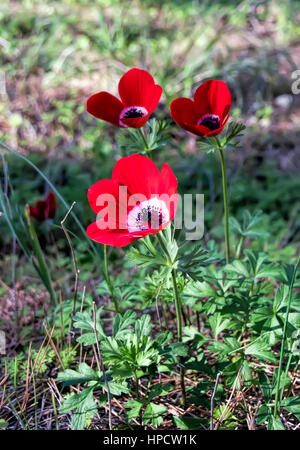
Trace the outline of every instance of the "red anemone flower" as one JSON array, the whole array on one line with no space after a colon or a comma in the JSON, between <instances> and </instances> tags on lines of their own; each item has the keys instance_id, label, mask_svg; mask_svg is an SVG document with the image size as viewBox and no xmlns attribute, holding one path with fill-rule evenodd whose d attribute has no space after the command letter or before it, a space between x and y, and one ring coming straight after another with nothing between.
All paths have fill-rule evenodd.
<instances>
[{"instance_id":1,"label":"red anemone flower","mask_svg":"<svg viewBox=\"0 0 300 450\"><path fill-rule=\"evenodd\" d=\"M225 82L216 80L208 80L197 88L194 95L194 100L186 98L178 98L171 102L170 109L171 115L174 120L179 126L188 131L199 136L205 137L210 136L215 136L221 133L229 117L229 112L231 105L231 94Z\"/></svg>"},{"instance_id":2,"label":"red anemone flower","mask_svg":"<svg viewBox=\"0 0 300 450\"><path fill-rule=\"evenodd\" d=\"M140 128L144 126L152 113L156 108L162 93L162 87L156 84L151 74L144 70L133 68L124 74L121 78L118 85L119 95L121 100L107 92L100 92L91 96L87 101L87 111L94 116L98 118L120 127L131 128Z\"/></svg>"},{"instance_id":3,"label":"red anemone flower","mask_svg":"<svg viewBox=\"0 0 300 450\"><path fill-rule=\"evenodd\" d=\"M91 208L97 213L97 220L87 227L87 235L94 241L117 247L123 247L138 239L142 238L150 234L155 234L166 227L174 217L178 201L177 194L177 180L173 172L167 164L163 164L161 172L150 159L141 155L135 154L130 156L121 158L114 167L111 179L100 180L89 188L88 197Z\"/></svg>"},{"instance_id":4,"label":"red anemone flower","mask_svg":"<svg viewBox=\"0 0 300 450\"><path fill-rule=\"evenodd\" d=\"M38 200L34 206L30 206L29 210L30 216L36 219L41 222L50 219L54 219L56 211L56 198L54 193L53 192L49 192L48 196L43 200Z\"/></svg>"}]
</instances>

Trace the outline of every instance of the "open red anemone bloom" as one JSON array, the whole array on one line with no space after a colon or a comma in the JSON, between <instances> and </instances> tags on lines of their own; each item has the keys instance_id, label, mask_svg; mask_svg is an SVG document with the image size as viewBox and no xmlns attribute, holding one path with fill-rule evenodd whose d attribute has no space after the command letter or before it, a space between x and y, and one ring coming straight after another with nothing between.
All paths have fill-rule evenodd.
<instances>
[{"instance_id":1,"label":"open red anemone bloom","mask_svg":"<svg viewBox=\"0 0 300 450\"><path fill-rule=\"evenodd\" d=\"M101 180L91 186L88 192L88 197L91 207L97 214L97 220L87 227L87 235L94 241L117 247L123 247L138 239L142 238L150 234L155 234L166 227L174 217L178 201L177 194L177 179L168 165L164 164L161 170L148 158L141 155L136 154L121 158L114 167L111 179Z\"/></svg>"},{"instance_id":2,"label":"open red anemone bloom","mask_svg":"<svg viewBox=\"0 0 300 450\"><path fill-rule=\"evenodd\" d=\"M56 198L54 193L53 192L49 192L48 196L43 200L38 200L34 206L30 206L29 210L30 216L36 219L41 222L50 219L54 219L56 211Z\"/></svg>"},{"instance_id":3,"label":"open red anemone bloom","mask_svg":"<svg viewBox=\"0 0 300 450\"><path fill-rule=\"evenodd\" d=\"M171 115L174 120L179 126L188 131L199 136L205 137L210 136L215 136L221 133L229 117L229 112L231 105L231 94L225 82L216 80L208 80L198 87L194 95L194 100L186 98L180 98L176 99L171 103L170 108Z\"/></svg>"},{"instance_id":4,"label":"open red anemone bloom","mask_svg":"<svg viewBox=\"0 0 300 450\"><path fill-rule=\"evenodd\" d=\"M124 74L120 79L118 88L119 94L121 100L107 92L100 92L91 96L87 101L87 111L94 116L119 127L140 128L144 126L152 113L156 108L162 93L162 86L156 85L152 76L147 71L136 68L133 68Z\"/></svg>"}]
</instances>

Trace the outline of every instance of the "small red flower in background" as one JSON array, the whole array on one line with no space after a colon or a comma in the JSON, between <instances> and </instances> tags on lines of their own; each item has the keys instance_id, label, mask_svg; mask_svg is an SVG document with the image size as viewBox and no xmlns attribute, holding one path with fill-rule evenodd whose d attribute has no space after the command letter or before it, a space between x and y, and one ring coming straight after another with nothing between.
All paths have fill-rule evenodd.
<instances>
[{"instance_id":1,"label":"small red flower in background","mask_svg":"<svg viewBox=\"0 0 300 450\"><path fill-rule=\"evenodd\" d=\"M38 200L34 206L30 206L29 211L30 216L38 220L39 221L45 221L49 219L54 219L56 211L56 198L54 193L53 192L49 192L48 196L43 200Z\"/></svg>"},{"instance_id":2,"label":"small red flower in background","mask_svg":"<svg viewBox=\"0 0 300 450\"><path fill-rule=\"evenodd\" d=\"M205 137L210 136L215 136L221 133L229 118L229 112L231 105L231 94L225 82L214 80L208 80L197 88L194 95L194 100L186 98L180 98L176 99L171 103L170 108L171 115L174 120L179 126L188 131L199 136Z\"/></svg>"},{"instance_id":3,"label":"small red flower in background","mask_svg":"<svg viewBox=\"0 0 300 450\"><path fill-rule=\"evenodd\" d=\"M152 113L156 108L162 93L162 86L156 85L152 76L147 71L136 68L133 68L124 74L120 79L118 88L119 94L121 100L107 92L100 92L91 96L87 101L87 111L94 116L119 127L140 128L144 126Z\"/></svg>"},{"instance_id":4,"label":"small red flower in background","mask_svg":"<svg viewBox=\"0 0 300 450\"><path fill-rule=\"evenodd\" d=\"M150 159L141 155L135 154L130 156L121 158L114 167L111 179L101 180L91 186L88 192L88 197L91 207L98 215L97 220L87 227L87 235L93 240L100 243L119 247L125 246L136 240L151 234L155 234L166 227L174 217L177 205L177 179L167 163L163 165L160 172L157 167ZM104 202L100 199L103 195L107 197L106 204L110 205L104 208ZM125 190L125 195L121 189Z\"/></svg>"}]
</instances>

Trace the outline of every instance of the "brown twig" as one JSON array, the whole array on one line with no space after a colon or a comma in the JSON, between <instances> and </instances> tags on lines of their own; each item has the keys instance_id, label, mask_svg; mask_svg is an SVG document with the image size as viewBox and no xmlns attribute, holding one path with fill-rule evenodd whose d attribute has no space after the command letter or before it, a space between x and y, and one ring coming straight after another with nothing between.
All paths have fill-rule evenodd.
<instances>
[{"instance_id":1,"label":"brown twig","mask_svg":"<svg viewBox=\"0 0 300 450\"><path fill-rule=\"evenodd\" d=\"M29 396L29 371L31 355L31 350L32 342L30 342L28 352L27 364L26 375L25 390L22 404L21 411L24 412Z\"/></svg>"},{"instance_id":2,"label":"brown twig","mask_svg":"<svg viewBox=\"0 0 300 450\"><path fill-rule=\"evenodd\" d=\"M50 342L50 344L57 357L60 364L63 370L65 370L65 367L62 361L58 351L53 341L52 336L51 337L49 331L46 326L45 324L44 327Z\"/></svg>"},{"instance_id":3,"label":"brown twig","mask_svg":"<svg viewBox=\"0 0 300 450\"><path fill-rule=\"evenodd\" d=\"M84 284L83 289L82 297L81 301L80 312L82 312L83 308L84 299L85 299L86 286ZM83 346L81 342L80 344L80 353L79 360L81 364L82 360ZM80 335L82 336L82 334L83 330L81 329Z\"/></svg>"},{"instance_id":4,"label":"brown twig","mask_svg":"<svg viewBox=\"0 0 300 450\"><path fill-rule=\"evenodd\" d=\"M233 386L230 396L218 422L216 428L221 424L224 419L226 419L227 414L227 410L229 410L229 406L236 388L237 384L239 380L242 368L242 365L239 370L235 380Z\"/></svg>"},{"instance_id":5,"label":"brown twig","mask_svg":"<svg viewBox=\"0 0 300 450\"><path fill-rule=\"evenodd\" d=\"M59 296L59 300L60 312L61 330L61 346L63 345L64 335L64 331L63 314L62 296L62 292L60 289Z\"/></svg>"},{"instance_id":6,"label":"brown twig","mask_svg":"<svg viewBox=\"0 0 300 450\"><path fill-rule=\"evenodd\" d=\"M215 397L217 390L218 385L220 376L220 373L218 373L216 377L216 379L214 388L213 393L211 399L210 417L210 430L213 430L214 428L213 418L214 414L214 403Z\"/></svg>"}]
</instances>

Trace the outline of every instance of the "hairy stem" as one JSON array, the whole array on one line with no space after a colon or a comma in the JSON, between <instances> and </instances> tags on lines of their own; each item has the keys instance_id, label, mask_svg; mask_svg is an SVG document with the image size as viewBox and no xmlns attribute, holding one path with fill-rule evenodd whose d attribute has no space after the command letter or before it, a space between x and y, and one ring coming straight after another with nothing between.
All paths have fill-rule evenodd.
<instances>
[{"instance_id":1,"label":"hairy stem","mask_svg":"<svg viewBox=\"0 0 300 450\"><path fill-rule=\"evenodd\" d=\"M219 152L221 161L222 175L223 197L224 207L224 221L225 225L224 226L225 232L226 254L226 263L228 264L230 261L230 251L229 230L229 213L228 200L227 183L226 168L224 155L223 150L222 148L218 148Z\"/></svg>"},{"instance_id":2,"label":"hairy stem","mask_svg":"<svg viewBox=\"0 0 300 450\"><path fill-rule=\"evenodd\" d=\"M182 342L182 315L181 317L182 310L180 297L176 280L176 269L172 269L172 275L173 285L175 300L176 313L177 321L177 326L178 342ZM180 379L182 395L183 403L185 409L186 407L187 402L186 399L186 395L184 379L184 368L182 365L182 359L183 358L179 357L180 369Z\"/></svg>"},{"instance_id":3,"label":"hairy stem","mask_svg":"<svg viewBox=\"0 0 300 450\"><path fill-rule=\"evenodd\" d=\"M104 246L103 252L104 256L104 274L105 280L108 286L111 296L113 302L115 307L116 312L120 313L121 312L115 295L114 288L109 275L108 266L107 247L105 244Z\"/></svg>"},{"instance_id":4,"label":"hairy stem","mask_svg":"<svg viewBox=\"0 0 300 450\"><path fill-rule=\"evenodd\" d=\"M176 280L176 269L172 268L172 277L174 293L177 324L177 336L178 342L182 342L182 306ZM182 364L182 359L183 358L179 357L180 373L180 382L182 395L182 399L184 408L186 408L186 396L184 380L184 368ZM167 247L160 233L158 233L157 236L159 242L167 258L170 265L174 265Z\"/></svg>"},{"instance_id":5,"label":"hairy stem","mask_svg":"<svg viewBox=\"0 0 300 450\"><path fill-rule=\"evenodd\" d=\"M148 158L151 159L152 159L151 156L151 152L150 152L148 144L144 134L144 130L143 130L139 128L138 131L138 132L140 135L143 141L144 147L144 149L146 153Z\"/></svg>"}]
</instances>

